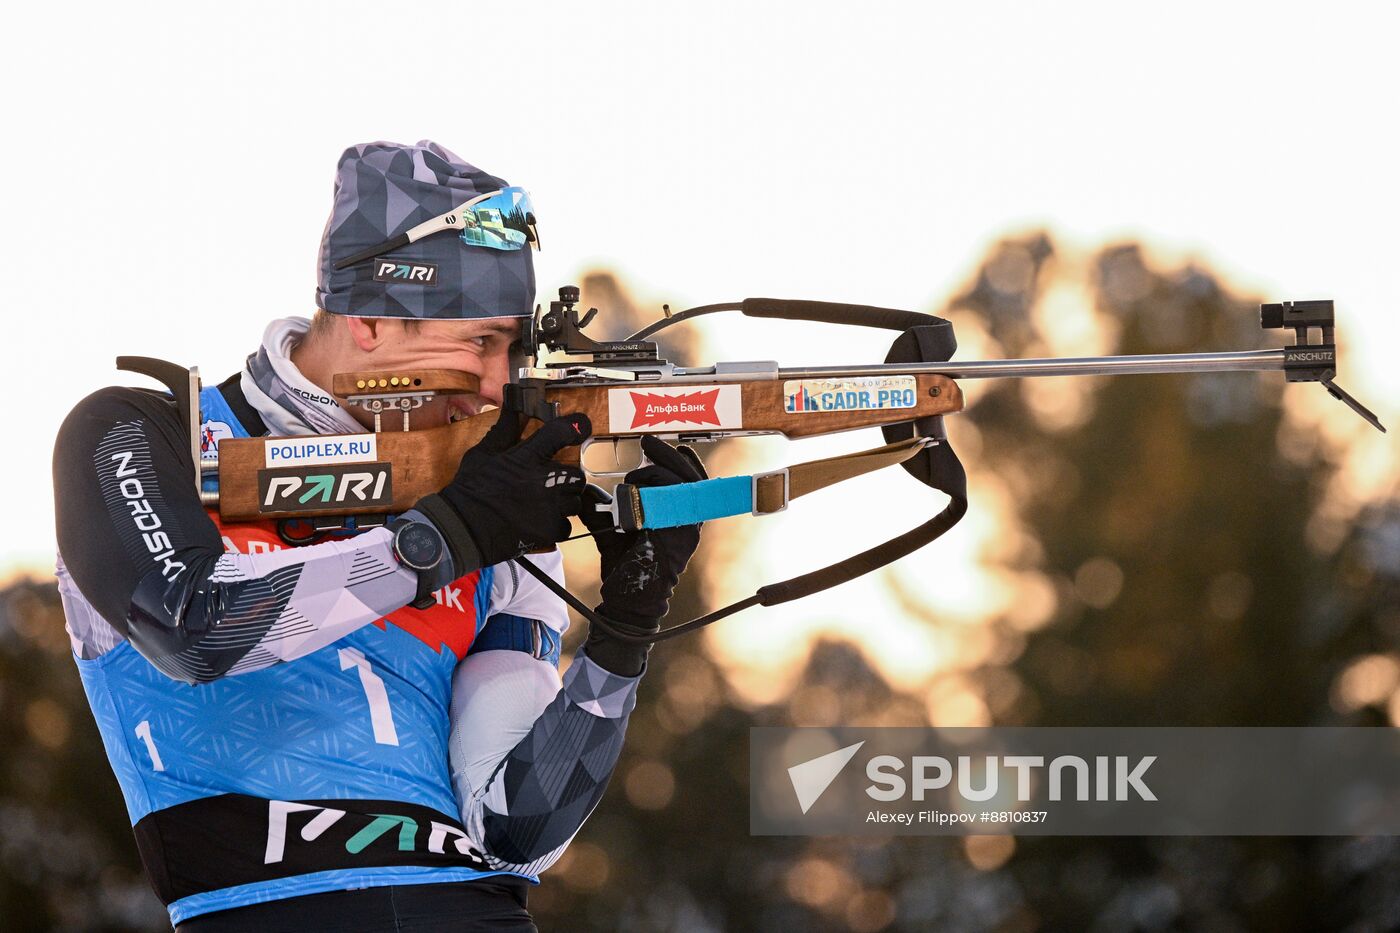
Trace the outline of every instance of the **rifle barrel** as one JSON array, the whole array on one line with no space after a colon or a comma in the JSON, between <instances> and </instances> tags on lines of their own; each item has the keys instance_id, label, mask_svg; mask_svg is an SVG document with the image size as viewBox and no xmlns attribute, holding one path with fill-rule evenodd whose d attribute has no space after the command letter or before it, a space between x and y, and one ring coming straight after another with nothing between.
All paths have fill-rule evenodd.
<instances>
[{"instance_id":1,"label":"rifle barrel","mask_svg":"<svg viewBox=\"0 0 1400 933\"><path fill-rule=\"evenodd\" d=\"M1279 371L1284 370L1284 352L1281 348L1268 350L1201 353L1132 355L1079 358L1056 358L885 364L845 366L779 368L779 379L816 379L867 376L941 374L957 379L1021 377L1116 375L1163 373Z\"/></svg>"}]
</instances>

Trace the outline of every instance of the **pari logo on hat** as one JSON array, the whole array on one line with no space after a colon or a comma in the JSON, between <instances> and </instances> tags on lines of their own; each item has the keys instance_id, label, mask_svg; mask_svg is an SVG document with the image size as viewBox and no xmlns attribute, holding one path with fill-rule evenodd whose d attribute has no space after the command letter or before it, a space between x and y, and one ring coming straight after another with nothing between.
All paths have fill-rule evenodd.
<instances>
[{"instance_id":1,"label":"pari logo on hat","mask_svg":"<svg viewBox=\"0 0 1400 933\"><path fill-rule=\"evenodd\" d=\"M413 284L435 286L438 281L438 268L437 264L410 262L379 257L373 260L374 272L372 281L390 284Z\"/></svg>"}]
</instances>

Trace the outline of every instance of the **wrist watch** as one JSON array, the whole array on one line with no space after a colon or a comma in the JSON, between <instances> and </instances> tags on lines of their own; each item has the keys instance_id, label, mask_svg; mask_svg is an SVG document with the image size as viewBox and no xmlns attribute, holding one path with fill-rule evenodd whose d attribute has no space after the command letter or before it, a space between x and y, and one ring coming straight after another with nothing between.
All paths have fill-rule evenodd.
<instances>
[{"instance_id":1,"label":"wrist watch","mask_svg":"<svg viewBox=\"0 0 1400 933\"><path fill-rule=\"evenodd\" d=\"M445 553L445 544L439 532L428 523L408 520L398 523L393 530L393 552L399 563L418 572L418 589L416 597L410 605L418 609L426 609L435 602L433 598L435 575L430 572L441 564Z\"/></svg>"}]
</instances>

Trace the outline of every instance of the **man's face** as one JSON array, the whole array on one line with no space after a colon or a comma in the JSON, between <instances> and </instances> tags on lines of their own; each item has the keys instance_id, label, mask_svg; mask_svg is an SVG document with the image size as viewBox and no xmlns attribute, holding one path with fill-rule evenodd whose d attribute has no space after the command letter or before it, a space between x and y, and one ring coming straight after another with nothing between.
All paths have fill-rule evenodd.
<instances>
[{"instance_id":1,"label":"man's face","mask_svg":"<svg viewBox=\"0 0 1400 933\"><path fill-rule=\"evenodd\" d=\"M509 362L510 349L520 338L521 318L495 318L463 321L424 320L410 330L400 320L386 319L375 322L383 339L367 356L365 368L380 371L443 369L473 374L480 379L480 392L438 398L413 411L410 420L414 428L435 427L464 416L477 414L485 405L500 406L504 385L511 377ZM372 415L359 408L351 408L367 424L372 424Z\"/></svg>"}]
</instances>

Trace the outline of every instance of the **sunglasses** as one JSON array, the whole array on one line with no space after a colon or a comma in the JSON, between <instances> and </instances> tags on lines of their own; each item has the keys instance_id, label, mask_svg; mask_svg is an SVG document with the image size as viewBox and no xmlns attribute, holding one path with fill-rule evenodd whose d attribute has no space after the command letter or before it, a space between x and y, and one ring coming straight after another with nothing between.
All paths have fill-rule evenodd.
<instances>
[{"instance_id":1,"label":"sunglasses","mask_svg":"<svg viewBox=\"0 0 1400 933\"><path fill-rule=\"evenodd\" d=\"M533 205L525 188L507 187L472 199L444 214L424 222L393 238L333 263L333 268L338 271L415 242L427 236L446 230L458 231L463 244L510 251L524 249L528 243L540 248Z\"/></svg>"}]
</instances>

